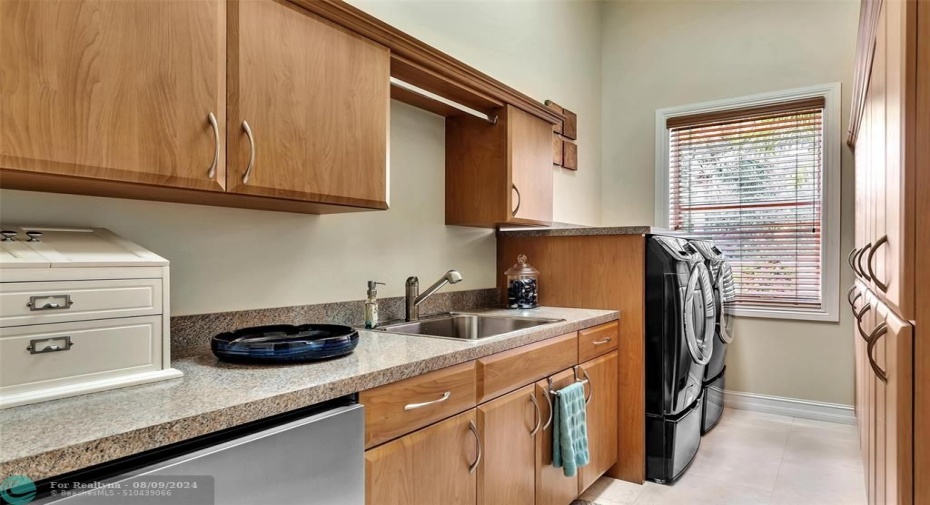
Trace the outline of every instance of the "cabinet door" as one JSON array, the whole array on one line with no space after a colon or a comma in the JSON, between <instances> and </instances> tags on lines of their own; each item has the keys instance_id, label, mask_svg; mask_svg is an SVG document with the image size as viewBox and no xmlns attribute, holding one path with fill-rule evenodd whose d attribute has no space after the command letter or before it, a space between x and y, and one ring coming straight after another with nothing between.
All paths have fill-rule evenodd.
<instances>
[{"instance_id":1,"label":"cabinet door","mask_svg":"<svg viewBox=\"0 0 930 505\"><path fill-rule=\"evenodd\" d=\"M533 505L535 498L535 462L536 436L543 422L541 410L536 402L535 385L531 384L494 400L478 406L477 413L479 430L485 450L484 459L478 467L478 505Z\"/></svg>"},{"instance_id":2,"label":"cabinet door","mask_svg":"<svg viewBox=\"0 0 930 505\"><path fill-rule=\"evenodd\" d=\"M180 1L148 0L131 1L79 0L3 0L0 4L0 90L0 167L9 169L79 177L221 191L225 183L225 69L226 0ZM215 116L215 128L208 118Z\"/></svg>"},{"instance_id":3,"label":"cabinet door","mask_svg":"<svg viewBox=\"0 0 930 505\"><path fill-rule=\"evenodd\" d=\"M508 170L510 174L511 186L509 193L511 214L509 221L516 223L547 223L552 221L553 211L553 173L551 149L552 141L552 125L512 106L507 107L508 134Z\"/></svg>"},{"instance_id":4,"label":"cabinet door","mask_svg":"<svg viewBox=\"0 0 930 505\"><path fill-rule=\"evenodd\" d=\"M473 409L367 451L365 457L366 505L400 504L421 505L435 504L464 505L474 505L476 501L476 473L468 471L477 461L479 443L475 426L476 415Z\"/></svg>"},{"instance_id":5,"label":"cabinet door","mask_svg":"<svg viewBox=\"0 0 930 505\"><path fill-rule=\"evenodd\" d=\"M868 370L875 385L876 416L874 429L875 447L875 484L874 503L899 505L913 503L913 325L901 319L886 307L881 307L879 320L883 322L885 330L877 333L873 346L872 355L876 370Z\"/></svg>"},{"instance_id":6,"label":"cabinet door","mask_svg":"<svg viewBox=\"0 0 930 505\"><path fill-rule=\"evenodd\" d=\"M552 467L553 406L549 381L543 380L536 383L536 391L537 399L541 407L544 421L542 427L536 436L536 505L568 505L579 495L579 476L565 477L562 468ZM571 384L575 381L573 370L569 369L551 377L551 390L558 390Z\"/></svg>"},{"instance_id":7,"label":"cabinet door","mask_svg":"<svg viewBox=\"0 0 930 505\"><path fill-rule=\"evenodd\" d=\"M286 3L272 0L242 0L232 2L230 19L238 20L230 31L229 90L229 191L254 195L383 209L387 208L387 162L390 61L388 49Z\"/></svg>"},{"instance_id":8,"label":"cabinet door","mask_svg":"<svg viewBox=\"0 0 930 505\"><path fill-rule=\"evenodd\" d=\"M590 463L580 469L580 486L579 493L584 491L617 462L618 452L618 350L582 364L581 367L590 383L590 402L587 409L587 417L590 455Z\"/></svg>"}]
</instances>

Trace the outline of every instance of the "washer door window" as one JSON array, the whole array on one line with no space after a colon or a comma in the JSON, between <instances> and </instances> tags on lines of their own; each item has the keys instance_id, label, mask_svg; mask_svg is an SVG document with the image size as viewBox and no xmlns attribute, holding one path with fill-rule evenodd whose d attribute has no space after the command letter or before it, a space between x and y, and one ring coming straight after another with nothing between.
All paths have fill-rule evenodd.
<instances>
[{"instance_id":1,"label":"washer door window","mask_svg":"<svg viewBox=\"0 0 930 505\"><path fill-rule=\"evenodd\" d=\"M716 315L714 289L711 282L709 272L702 261L694 265L691 270L684 300L684 325L686 341L693 360L700 365L706 365L711 358L716 330Z\"/></svg>"},{"instance_id":2,"label":"washer door window","mask_svg":"<svg viewBox=\"0 0 930 505\"><path fill-rule=\"evenodd\" d=\"M733 325L734 317L727 311L727 305L735 300L735 289L732 278L732 270L728 263L723 263L720 267L717 278L716 285L718 300L717 307L720 315L719 320L719 334L722 342L728 344L733 341Z\"/></svg>"}]
</instances>

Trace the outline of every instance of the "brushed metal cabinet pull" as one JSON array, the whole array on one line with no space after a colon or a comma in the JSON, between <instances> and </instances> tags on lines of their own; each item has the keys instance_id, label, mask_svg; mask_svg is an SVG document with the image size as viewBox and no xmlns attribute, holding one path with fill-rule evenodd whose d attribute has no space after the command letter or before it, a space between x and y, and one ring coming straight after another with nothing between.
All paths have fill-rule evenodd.
<instances>
[{"instance_id":1,"label":"brushed metal cabinet pull","mask_svg":"<svg viewBox=\"0 0 930 505\"><path fill-rule=\"evenodd\" d=\"M861 337L866 341L868 341L869 337L864 331L861 326L861 320L865 313L872 309L870 304L866 304L859 312L855 314L857 321L856 325Z\"/></svg>"},{"instance_id":2,"label":"brushed metal cabinet pull","mask_svg":"<svg viewBox=\"0 0 930 505\"><path fill-rule=\"evenodd\" d=\"M888 238L886 234L877 241L875 243L871 248L868 255L866 265L871 279L882 292L887 292L888 285L879 280L873 269L874 261L874 254L880 247L888 242Z\"/></svg>"},{"instance_id":3,"label":"brushed metal cabinet pull","mask_svg":"<svg viewBox=\"0 0 930 505\"><path fill-rule=\"evenodd\" d=\"M220 150L220 142L218 124L214 113L210 112L208 115L208 120L213 130L215 147L213 160L207 174L209 179L212 180L216 177L218 163Z\"/></svg>"},{"instance_id":4,"label":"brushed metal cabinet pull","mask_svg":"<svg viewBox=\"0 0 930 505\"><path fill-rule=\"evenodd\" d=\"M858 255L859 249L854 247L851 251L847 257L847 262L850 267L854 272L855 274L860 275L854 264L854 258Z\"/></svg>"},{"instance_id":5,"label":"brushed metal cabinet pull","mask_svg":"<svg viewBox=\"0 0 930 505\"><path fill-rule=\"evenodd\" d=\"M859 273L867 280L872 280L868 273L864 269L861 262L864 253L872 248L872 243L870 242L863 247L857 256L856 260L856 264L858 268Z\"/></svg>"},{"instance_id":6,"label":"brushed metal cabinet pull","mask_svg":"<svg viewBox=\"0 0 930 505\"><path fill-rule=\"evenodd\" d=\"M408 404L404 406L404 411L408 411L417 409L431 405L436 404L443 402L447 400L451 397L451 392L447 391L446 390L440 398L435 400L419 403Z\"/></svg>"},{"instance_id":7,"label":"brushed metal cabinet pull","mask_svg":"<svg viewBox=\"0 0 930 505\"><path fill-rule=\"evenodd\" d=\"M882 382L887 383L887 377L886 372L879 367L873 356L873 350L875 345L880 338L887 333L887 324L883 321L873 330L868 339L867 352L868 359L873 372Z\"/></svg>"},{"instance_id":8,"label":"brushed metal cabinet pull","mask_svg":"<svg viewBox=\"0 0 930 505\"><path fill-rule=\"evenodd\" d=\"M542 416L540 407L535 395L535 391L530 393L530 400L533 405L535 409L536 421L535 426L530 432L530 436L534 437L540 429L542 424Z\"/></svg>"},{"instance_id":9,"label":"brushed metal cabinet pull","mask_svg":"<svg viewBox=\"0 0 930 505\"><path fill-rule=\"evenodd\" d=\"M593 345L602 345L608 343L612 341L612 337L608 337L602 340L592 342Z\"/></svg>"},{"instance_id":10,"label":"brushed metal cabinet pull","mask_svg":"<svg viewBox=\"0 0 930 505\"><path fill-rule=\"evenodd\" d=\"M549 416L546 422L541 429L545 430L549 428L553 420L554 416L554 405L552 399L552 383L551 378L549 378L545 396L548 404L549 410Z\"/></svg>"},{"instance_id":11,"label":"brushed metal cabinet pull","mask_svg":"<svg viewBox=\"0 0 930 505\"><path fill-rule=\"evenodd\" d=\"M249 161L245 172L242 178L242 183L247 185L254 167L255 159L255 143L252 131L247 121L243 121L242 126L248 138L250 147L250 152Z\"/></svg>"},{"instance_id":12,"label":"brushed metal cabinet pull","mask_svg":"<svg viewBox=\"0 0 930 505\"><path fill-rule=\"evenodd\" d=\"M522 197L520 192L518 188L515 184L512 184L512 188L516 193L517 197L517 201L515 209L512 211L512 215L514 218L517 214L520 208L520 206L522 202Z\"/></svg>"},{"instance_id":13,"label":"brushed metal cabinet pull","mask_svg":"<svg viewBox=\"0 0 930 505\"><path fill-rule=\"evenodd\" d=\"M474 462L470 465L468 470L469 474L474 473L478 466L482 458L482 446L480 436L478 432L477 427L473 421L469 421L469 429L474 436L476 444L476 458Z\"/></svg>"},{"instance_id":14,"label":"brushed metal cabinet pull","mask_svg":"<svg viewBox=\"0 0 930 505\"><path fill-rule=\"evenodd\" d=\"M584 368L581 368L583 375L585 379L588 383L589 389L589 394L585 400L585 404L588 405L593 397L593 385L587 372Z\"/></svg>"}]
</instances>

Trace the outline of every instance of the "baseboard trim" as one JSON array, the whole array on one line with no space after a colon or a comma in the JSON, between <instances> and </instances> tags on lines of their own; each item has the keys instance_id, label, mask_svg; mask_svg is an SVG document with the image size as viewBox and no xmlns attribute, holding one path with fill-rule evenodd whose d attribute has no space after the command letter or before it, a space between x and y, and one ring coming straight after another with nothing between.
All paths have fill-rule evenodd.
<instances>
[{"instance_id":1,"label":"baseboard trim","mask_svg":"<svg viewBox=\"0 0 930 505\"><path fill-rule=\"evenodd\" d=\"M856 421L853 406L799 399L790 398L735 391L724 391L724 406L731 408L801 418L843 424L854 425Z\"/></svg>"}]
</instances>

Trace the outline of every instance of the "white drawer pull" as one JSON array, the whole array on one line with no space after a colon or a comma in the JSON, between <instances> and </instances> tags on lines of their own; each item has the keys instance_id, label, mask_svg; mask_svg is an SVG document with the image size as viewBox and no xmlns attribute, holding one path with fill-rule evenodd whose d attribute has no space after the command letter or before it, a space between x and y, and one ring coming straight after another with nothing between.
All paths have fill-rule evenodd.
<instances>
[{"instance_id":1,"label":"white drawer pull","mask_svg":"<svg viewBox=\"0 0 930 505\"><path fill-rule=\"evenodd\" d=\"M451 397L451 392L447 391L442 396L442 397L436 400L419 403L407 404L404 408L405 411L413 410L434 404L438 404L447 400Z\"/></svg>"},{"instance_id":2,"label":"white drawer pull","mask_svg":"<svg viewBox=\"0 0 930 505\"><path fill-rule=\"evenodd\" d=\"M74 345L70 336L63 336L44 339L36 339L30 340L29 346L26 349L32 354L38 354L65 351L68 351Z\"/></svg>"},{"instance_id":3,"label":"white drawer pull","mask_svg":"<svg viewBox=\"0 0 930 505\"><path fill-rule=\"evenodd\" d=\"M68 294L63 295L31 296L27 306L31 311L54 310L68 309L74 302Z\"/></svg>"},{"instance_id":4,"label":"white drawer pull","mask_svg":"<svg viewBox=\"0 0 930 505\"><path fill-rule=\"evenodd\" d=\"M602 340L592 342L593 345L600 345L608 343L612 341L612 337L608 337Z\"/></svg>"}]
</instances>

